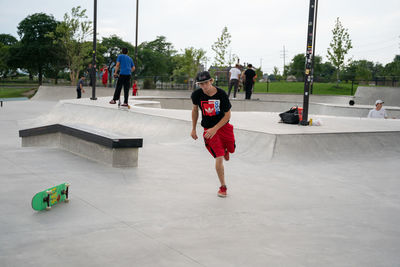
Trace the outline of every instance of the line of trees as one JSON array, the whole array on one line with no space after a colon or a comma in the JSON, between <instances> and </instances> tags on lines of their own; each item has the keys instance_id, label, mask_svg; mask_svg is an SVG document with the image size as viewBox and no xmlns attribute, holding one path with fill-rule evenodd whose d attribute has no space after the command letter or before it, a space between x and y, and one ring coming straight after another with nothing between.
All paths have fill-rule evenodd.
<instances>
[{"instance_id":1,"label":"line of trees","mask_svg":"<svg viewBox=\"0 0 400 267\"><path fill-rule=\"evenodd\" d=\"M92 60L92 46L91 37L93 33L92 24L86 14L86 10L79 7L72 8L70 13L65 14L62 21L57 21L53 16L42 13L38 13L28 16L20 22L17 28L18 39L8 34L0 34L0 79L17 75L21 72L27 73L31 79L36 76L41 85L43 77L54 79L56 83L59 78L67 79L74 85L80 76L88 67ZM164 36L158 36L155 40L143 42L138 47L138 53L136 74L139 78L146 79L148 88L152 88L157 81L168 82L172 80L176 83L189 83L208 60L205 50L189 47L178 52ZM328 61L324 63L321 56L315 56L314 65L314 80L322 82L345 80L374 80L380 77L400 77L400 55L395 56L393 62L384 65L365 60L345 61L345 56L352 46L349 34L337 18L335 26L332 32L333 36L328 53ZM115 35L101 38L97 45L97 69L104 65L111 66L115 61L122 48L127 46L132 56L135 52L134 46ZM238 56L230 52L231 35L225 26L220 35L211 48L215 52L214 67L225 69L238 61ZM270 80L285 79L290 75L295 76L298 81L302 81L304 76L305 54L299 54L294 56L291 62L286 66L281 76L276 66L273 73L269 75ZM261 69L257 69L258 77L263 77Z\"/></svg>"},{"instance_id":2,"label":"line of trees","mask_svg":"<svg viewBox=\"0 0 400 267\"><path fill-rule=\"evenodd\" d=\"M393 60L393 61L385 65L366 60L357 60L351 61L338 72L336 67L331 62L322 62L322 56L315 56L314 65L314 80L316 81L325 82L339 80L350 81L348 80L369 81L383 77L392 78L390 77L400 78L400 55L396 55ZM285 67L284 76L286 77L292 75L296 77L298 81L303 81L305 60L305 54L296 54L293 58L290 64Z\"/></svg>"},{"instance_id":3,"label":"line of trees","mask_svg":"<svg viewBox=\"0 0 400 267\"><path fill-rule=\"evenodd\" d=\"M348 32L337 17L332 33L332 40L328 49L327 50L327 62L322 62L322 56L314 56L314 80L323 82L332 81L337 81L337 85L340 80L348 81L350 80L365 81L377 80L382 78L398 80L400 77L400 55L396 55L392 61L384 66L381 64L366 60L345 60L345 56L352 47L352 42ZM303 81L304 77L305 54L296 54L293 58L289 65L285 66L283 77L278 75L278 70L276 67L274 73L278 78L285 78L290 75L294 75L298 81Z\"/></svg>"},{"instance_id":4,"label":"line of trees","mask_svg":"<svg viewBox=\"0 0 400 267\"><path fill-rule=\"evenodd\" d=\"M22 72L28 74L30 78L37 77L40 85L44 77L54 79L57 84L57 79L62 78L69 80L74 85L80 76L86 70L92 59L92 43L90 39L93 33L92 22L88 20L85 9L78 7L72 8L70 14L66 13L62 21L58 21L51 15L43 13L38 13L28 16L20 22L17 28L19 39L7 34L0 34L0 79L15 76ZM173 79L177 82L182 83L195 76L205 58L206 51L190 47L179 52L175 50L172 44L163 36L158 36L155 40L141 43L138 47L138 53L136 74L140 77L148 77L150 84L159 81L169 81ZM127 47L132 56L135 52L135 47L115 35L104 37L97 44L97 69L104 65L110 66L114 62L123 47Z\"/></svg>"}]
</instances>

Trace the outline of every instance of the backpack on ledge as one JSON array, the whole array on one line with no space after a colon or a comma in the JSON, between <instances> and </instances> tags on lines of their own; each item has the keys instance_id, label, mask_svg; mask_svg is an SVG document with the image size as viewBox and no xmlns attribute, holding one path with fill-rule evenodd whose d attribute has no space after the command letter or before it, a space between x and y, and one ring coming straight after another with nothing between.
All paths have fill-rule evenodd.
<instances>
[{"instance_id":1,"label":"backpack on ledge","mask_svg":"<svg viewBox=\"0 0 400 267\"><path fill-rule=\"evenodd\" d=\"M298 107L292 107L291 109L285 112L279 114L280 117L282 122L284 123L291 124L299 124L300 119L299 118L299 111Z\"/></svg>"}]
</instances>

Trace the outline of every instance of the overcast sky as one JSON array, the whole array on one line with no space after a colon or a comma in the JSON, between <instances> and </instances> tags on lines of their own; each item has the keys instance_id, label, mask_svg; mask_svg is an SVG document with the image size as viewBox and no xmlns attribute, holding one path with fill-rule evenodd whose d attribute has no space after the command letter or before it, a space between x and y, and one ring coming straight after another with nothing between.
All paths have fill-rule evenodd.
<instances>
[{"instance_id":1,"label":"overcast sky","mask_svg":"<svg viewBox=\"0 0 400 267\"><path fill-rule=\"evenodd\" d=\"M139 0L139 27L138 42L151 41L162 34L179 51L187 47L201 48L207 51L208 66L215 60L211 46L221 34L223 27L227 26L231 36L231 53L239 56L241 62L248 62L259 68L261 63L264 72L271 73L274 66L283 68L283 49L285 45L286 65L297 53L305 53L309 2L304 0L182 0ZM323 57L323 61L327 61L326 52L332 37L332 32L337 16L348 31L354 46L347 55L355 60L364 59L385 64L391 62L396 54L400 54L400 0L321 0L318 5L317 37L316 42L316 54ZM17 37L17 26L26 16L40 12L51 14L58 20L62 20L64 14L79 5L87 10L88 18L93 19L93 0L38 0L34 1L30 0L0 0L0 33L7 33ZM136 0L107 1L98 0L98 38L105 37L115 34L134 44L135 36L135 28Z\"/></svg>"}]
</instances>

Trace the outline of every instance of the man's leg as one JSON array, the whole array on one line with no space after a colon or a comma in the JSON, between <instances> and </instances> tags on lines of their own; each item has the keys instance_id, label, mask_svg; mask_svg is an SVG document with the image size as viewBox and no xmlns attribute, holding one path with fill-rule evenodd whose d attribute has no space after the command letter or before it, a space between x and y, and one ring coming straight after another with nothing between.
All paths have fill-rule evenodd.
<instances>
[{"instance_id":1,"label":"man's leg","mask_svg":"<svg viewBox=\"0 0 400 267\"><path fill-rule=\"evenodd\" d=\"M223 156L216 158L216 169L218 176L221 185L218 192L218 196L221 197L226 197L227 195L227 188L225 183L224 170L223 160Z\"/></svg>"},{"instance_id":2,"label":"man's leg","mask_svg":"<svg viewBox=\"0 0 400 267\"><path fill-rule=\"evenodd\" d=\"M223 156L219 156L221 157L217 157L216 160L215 166L218 177L222 187L226 185L225 183L224 170L223 160Z\"/></svg>"},{"instance_id":3,"label":"man's leg","mask_svg":"<svg viewBox=\"0 0 400 267\"><path fill-rule=\"evenodd\" d=\"M125 77L124 78L124 103L128 104L129 95L130 85L130 75Z\"/></svg>"},{"instance_id":4,"label":"man's leg","mask_svg":"<svg viewBox=\"0 0 400 267\"><path fill-rule=\"evenodd\" d=\"M122 87L122 82L121 78L122 77L118 78L115 91L113 98L114 101L118 100L120 97L120 95Z\"/></svg>"},{"instance_id":5,"label":"man's leg","mask_svg":"<svg viewBox=\"0 0 400 267\"><path fill-rule=\"evenodd\" d=\"M229 99L230 95L233 83L233 80L231 80L229 81L228 92L228 97Z\"/></svg>"},{"instance_id":6,"label":"man's leg","mask_svg":"<svg viewBox=\"0 0 400 267\"><path fill-rule=\"evenodd\" d=\"M232 80L234 81L234 91L233 98L236 98L237 90L238 92L239 81L235 79L236 80Z\"/></svg>"},{"instance_id":7,"label":"man's leg","mask_svg":"<svg viewBox=\"0 0 400 267\"><path fill-rule=\"evenodd\" d=\"M247 83L245 85L245 99L250 99L251 84Z\"/></svg>"}]
</instances>

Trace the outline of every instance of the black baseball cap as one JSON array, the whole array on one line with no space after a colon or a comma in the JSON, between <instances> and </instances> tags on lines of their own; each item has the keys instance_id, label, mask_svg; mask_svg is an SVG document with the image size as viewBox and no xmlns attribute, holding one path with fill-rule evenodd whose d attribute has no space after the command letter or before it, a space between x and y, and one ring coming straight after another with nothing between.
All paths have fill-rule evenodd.
<instances>
[{"instance_id":1,"label":"black baseball cap","mask_svg":"<svg viewBox=\"0 0 400 267\"><path fill-rule=\"evenodd\" d=\"M201 71L203 72L199 72L196 77L196 82L198 83L202 83L208 81L212 79L210 73L207 71Z\"/></svg>"}]
</instances>

